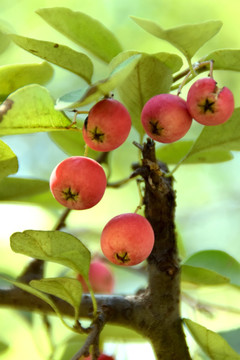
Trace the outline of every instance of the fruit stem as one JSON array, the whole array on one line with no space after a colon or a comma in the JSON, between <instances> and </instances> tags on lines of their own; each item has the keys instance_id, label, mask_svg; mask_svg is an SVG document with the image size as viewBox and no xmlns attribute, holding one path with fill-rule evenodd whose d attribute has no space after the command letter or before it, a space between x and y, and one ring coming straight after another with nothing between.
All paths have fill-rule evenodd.
<instances>
[{"instance_id":1,"label":"fruit stem","mask_svg":"<svg viewBox=\"0 0 240 360\"><path fill-rule=\"evenodd\" d=\"M142 180L140 179L135 180L137 181L137 186L139 194L140 200L138 205L135 211L133 212L136 213L140 210L141 210L142 206L143 206L144 198L142 193L141 184Z\"/></svg>"},{"instance_id":2,"label":"fruit stem","mask_svg":"<svg viewBox=\"0 0 240 360\"><path fill-rule=\"evenodd\" d=\"M88 152L89 148L87 144L85 144L84 155L83 156L87 157L88 156Z\"/></svg>"},{"instance_id":3,"label":"fruit stem","mask_svg":"<svg viewBox=\"0 0 240 360\"><path fill-rule=\"evenodd\" d=\"M182 82L183 83L177 84L171 87L171 91L178 89L178 91L177 95L179 95L184 85L185 85L198 75L197 71L201 69L203 71L207 70L203 68L206 68L209 64L210 69L209 73L209 77L213 78L213 65L214 61L212 60L206 60L208 61L197 62L193 64L193 66L189 61L189 68L186 69L178 74L174 77L173 78L173 83L179 80L184 77L184 78ZM190 65L190 63L191 64L191 68Z\"/></svg>"}]
</instances>

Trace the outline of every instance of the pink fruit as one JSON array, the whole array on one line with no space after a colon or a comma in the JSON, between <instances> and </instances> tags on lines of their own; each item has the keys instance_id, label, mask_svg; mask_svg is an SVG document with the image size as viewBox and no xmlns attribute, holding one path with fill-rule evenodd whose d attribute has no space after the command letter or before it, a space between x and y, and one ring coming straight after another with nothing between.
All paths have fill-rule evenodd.
<instances>
[{"instance_id":1,"label":"pink fruit","mask_svg":"<svg viewBox=\"0 0 240 360\"><path fill-rule=\"evenodd\" d=\"M114 283L114 277L112 272L110 269L103 261L99 260L94 260L90 263L89 274L89 281L91 285L94 292L95 293L100 293L111 294L113 293ZM83 289L84 292L88 292L88 288L82 276L79 274L77 277L80 282L82 283Z\"/></svg>"},{"instance_id":2,"label":"pink fruit","mask_svg":"<svg viewBox=\"0 0 240 360\"><path fill-rule=\"evenodd\" d=\"M66 159L59 163L52 172L50 179L50 190L57 201L64 206L71 209L79 210L91 208L99 202L103 196L105 191L107 182L105 173L101 165L94 160L83 156L74 156Z\"/></svg>"},{"instance_id":3,"label":"pink fruit","mask_svg":"<svg viewBox=\"0 0 240 360\"><path fill-rule=\"evenodd\" d=\"M142 110L141 117L142 124L148 136L157 141L163 143L170 143L178 140L186 134L190 127L192 123L192 119L187 109L186 103L183 99L176 95L170 94L161 94L153 97L145 104Z\"/></svg>"},{"instance_id":4,"label":"pink fruit","mask_svg":"<svg viewBox=\"0 0 240 360\"><path fill-rule=\"evenodd\" d=\"M118 101L111 98L107 98L102 100L97 103L92 107L86 120L85 121L84 126L82 130L83 137L86 143L91 149L104 152L113 150L120 146L127 138L129 134L131 127L131 119L129 114L126 108Z\"/></svg>"},{"instance_id":5,"label":"pink fruit","mask_svg":"<svg viewBox=\"0 0 240 360\"><path fill-rule=\"evenodd\" d=\"M138 264L147 258L151 253L154 243L154 233L152 227L146 218L135 213L128 213L119 215L111 219L104 228L101 235L101 246L103 253L109 261L118 265L130 266Z\"/></svg>"},{"instance_id":6,"label":"pink fruit","mask_svg":"<svg viewBox=\"0 0 240 360\"><path fill-rule=\"evenodd\" d=\"M218 88L214 79L210 78L202 78L193 83L189 90L187 98L187 104L188 110L193 118L198 122L203 125L217 125L221 124L225 122L229 119L233 112L234 108L234 98L232 92L226 87L221 88L223 89Z\"/></svg>"}]
</instances>

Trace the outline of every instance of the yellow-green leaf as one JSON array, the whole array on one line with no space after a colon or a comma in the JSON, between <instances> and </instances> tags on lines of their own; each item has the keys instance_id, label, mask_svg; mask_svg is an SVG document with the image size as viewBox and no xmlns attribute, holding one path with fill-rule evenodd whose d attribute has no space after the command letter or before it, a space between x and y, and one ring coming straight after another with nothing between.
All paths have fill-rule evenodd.
<instances>
[{"instance_id":1,"label":"yellow-green leaf","mask_svg":"<svg viewBox=\"0 0 240 360\"><path fill-rule=\"evenodd\" d=\"M221 275L214 271L200 267L198 267L187 265L182 265L181 269L181 280L184 282L193 284L198 286L219 285L225 284L229 282L229 279L226 277Z\"/></svg>"},{"instance_id":2,"label":"yellow-green leaf","mask_svg":"<svg viewBox=\"0 0 240 360\"><path fill-rule=\"evenodd\" d=\"M49 190L49 182L47 181L36 179L32 179L12 177L1 179L0 184L0 201L25 201L35 195L50 191Z\"/></svg>"},{"instance_id":3,"label":"yellow-green leaf","mask_svg":"<svg viewBox=\"0 0 240 360\"><path fill-rule=\"evenodd\" d=\"M64 95L58 99L55 108L58 110L71 109L79 107L90 103L96 101L101 97L108 96L111 91L121 84L124 80L129 75L140 59L142 55L138 54L132 56L121 63L112 71L108 77L104 79L99 81L94 84Z\"/></svg>"},{"instance_id":4,"label":"yellow-green leaf","mask_svg":"<svg viewBox=\"0 0 240 360\"><path fill-rule=\"evenodd\" d=\"M189 319L184 319L184 322L191 334L199 345L209 357L213 360L240 360L240 355L235 352L225 340L220 335L193 321Z\"/></svg>"},{"instance_id":5,"label":"yellow-green leaf","mask_svg":"<svg viewBox=\"0 0 240 360\"><path fill-rule=\"evenodd\" d=\"M113 33L97 20L79 11L73 11L67 8L61 7L55 7L51 8L44 8L36 11L47 23L74 42L87 50L107 63L122 50L120 43Z\"/></svg>"},{"instance_id":6,"label":"yellow-green leaf","mask_svg":"<svg viewBox=\"0 0 240 360\"><path fill-rule=\"evenodd\" d=\"M60 277L58 278L46 278L39 280L33 280L30 282L30 286L45 293L53 295L62 299L72 305L75 311L75 319L78 320L80 301L81 303L82 291L82 285L78 280L73 278Z\"/></svg>"},{"instance_id":7,"label":"yellow-green leaf","mask_svg":"<svg viewBox=\"0 0 240 360\"><path fill-rule=\"evenodd\" d=\"M216 50L211 53L202 59L203 60L214 60L213 69L218 70L225 70L240 71L240 50L238 49L219 49L221 50Z\"/></svg>"},{"instance_id":8,"label":"yellow-green leaf","mask_svg":"<svg viewBox=\"0 0 240 360\"><path fill-rule=\"evenodd\" d=\"M183 53L187 57L185 58L191 59L196 52L209 40L218 33L222 26L222 21L207 21L202 23L196 24L189 24L165 30L156 23L152 21L145 19L132 16L131 18L141 27L146 31L153 35L170 43Z\"/></svg>"},{"instance_id":9,"label":"yellow-green leaf","mask_svg":"<svg viewBox=\"0 0 240 360\"><path fill-rule=\"evenodd\" d=\"M88 83L90 83L93 72L93 65L91 60L86 54L78 52L64 45L47 41L38 40L26 37L15 35L11 35L11 39L20 47L29 52L52 63L57 65L74 73L81 77Z\"/></svg>"},{"instance_id":10,"label":"yellow-green leaf","mask_svg":"<svg viewBox=\"0 0 240 360\"><path fill-rule=\"evenodd\" d=\"M90 261L90 253L80 240L70 234L59 231L41 231L27 230L23 232L17 232L11 235L10 241L11 247L14 252L21 253L37 259L59 263L72 269L77 273L79 273L86 279L88 278L88 274Z\"/></svg>"},{"instance_id":11,"label":"yellow-green leaf","mask_svg":"<svg viewBox=\"0 0 240 360\"><path fill-rule=\"evenodd\" d=\"M13 174L17 172L18 170L18 160L16 156L9 146L6 144L1 140L0 141L0 179L1 179L11 174Z\"/></svg>"},{"instance_id":12,"label":"yellow-green leaf","mask_svg":"<svg viewBox=\"0 0 240 360\"><path fill-rule=\"evenodd\" d=\"M0 66L0 99L4 100L9 94L22 87L26 85L33 84L38 84L43 85L50 81L53 76L53 67L45 61L41 63L25 64L17 64Z\"/></svg>"},{"instance_id":13,"label":"yellow-green leaf","mask_svg":"<svg viewBox=\"0 0 240 360\"><path fill-rule=\"evenodd\" d=\"M0 124L0 135L7 135L27 133L42 132L61 130L66 129L72 122L61 112L55 110L53 100L47 89L39 85L29 85L19 89L8 97L6 101L11 101L11 108L2 116Z\"/></svg>"},{"instance_id":14,"label":"yellow-green leaf","mask_svg":"<svg viewBox=\"0 0 240 360\"><path fill-rule=\"evenodd\" d=\"M168 164L178 164L189 152L193 145L194 141L179 141L159 147L156 151L157 158L162 161ZM218 149L219 150L212 150L196 153L191 156L187 156L185 161L183 161L183 164L212 163L216 163L232 160L233 156L230 152L226 150L222 150Z\"/></svg>"},{"instance_id":15,"label":"yellow-green leaf","mask_svg":"<svg viewBox=\"0 0 240 360\"><path fill-rule=\"evenodd\" d=\"M115 68L125 61L133 56L137 56L141 55L141 58L126 78L117 87L118 92L122 100L128 109L130 113L133 125L142 136L145 132L140 121L141 116L141 112L144 105L152 96L162 93L168 93L172 84L172 72L170 68L161 61L161 54L155 54L151 55L143 53L139 53L134 51L127 51L120 54L114 58L110 64L111 68Z\"/></svg>"}]
</instances>

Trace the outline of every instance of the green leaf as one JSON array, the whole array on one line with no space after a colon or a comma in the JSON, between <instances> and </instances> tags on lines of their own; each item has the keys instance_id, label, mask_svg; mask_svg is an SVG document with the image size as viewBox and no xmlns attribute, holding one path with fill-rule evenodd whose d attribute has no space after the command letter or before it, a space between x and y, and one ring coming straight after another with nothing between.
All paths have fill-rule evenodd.
<instances>
[{"instance_id":1,"label":"green leaf","mask_svg":"<svg viewBox=\"0 0 240 360\"><path fill-rule=\"evenodd\" d=\"M65 130L72 122L62 113L55 110L53 101L50 94L47 89L39 85L33 85L29 85L22 88L11 94L1 106L2 107L6 102L10 102L11 106L2 116L0 119L0 135L9 135L26 133L43 132L61 130Z\"/></svg>"},{"instance_id":2,"label":"green leaf","mask_svg":"<svg viewBox=\"0 0 240 360\"><path fill-rule=\"evenodd\" d=\"M179 162L175 168L174 171L182 164L188 162L190 157L201 157L202 153L206 157L206 152L211 152L213 155L215 151L219 160L219 153L224 154L221 152L230 151L240 151L240 108L236 108L233 113L231 117L226 123L216 126L204 126L202 131L190 150Z\"/></svg>"},{"instance_id":3,"label":"green leaf","mask_svg":"<svg viewBox=\"0 0 240 360\"><path fill-rule=\"evenodd\" d=\"M49 182L43 180L33 179L19 178L13 177L15 178L6 178L1 180L0 185L0 201L15 201L26 200L30 197L34 195L49 191Z\"/></svg>"},{"instance_id":4,"label":"green leaf","mask_svg":"<svg viewBox=\"0 0 240 360\"><path fill-rule=\"evenodd\" d=\"M124 80L130 73L137 64L142 55L138 54L132 56L121 63L112 71L108 77L104 79L99 81L94 84L72 92L65 95L58 99L55 108L58 110L62 110L72 108L76 108L90 103L96 101L101 97L108 96L111 91L121 84Z\"/></svg>"},{"instance_id":5,"label":"green leaf","mask_svg":"<svg viewBox=\"0 0 240 360\"><path fill-rule=\"evenodd\" d=\"M142 136L145 133L140 120L141 116L141 112L144 105L152 96L162 93L168 93L172 84L172 73L169 67L164 64L159 58L161 59L161 55L157 56L158 54L149 55L144 53L140 53L132 51L126 51L128 52L121 53L113 59L110 65L113 69L120 64L133 56L137 56L137 54L141 54L141 58L137 64L132 70L128 77L117 87L118 92L122 100L128 109L130 113L133 125Z\"/></svg>"},{"instance_id":6,"label":"green leaf","mask_svg":"<svg viewBox=\"0 0 240 360\"><path fill-rule=\"evenodd\" d=\"M224 339L218 334L210 330L203 326L196 323L189 319L184 319L184 323L185 323L188 329L196 341L206 354L213 360L240 360L240 355L236 353Z\"/></svg>"},{"instance_id":7,"label":"green leaf","mask_svg":"<svg viewBox=\"0 0 240 360\"><path fill-rule=\"evenodd\" d=\"M225 70L240 71L240 50L238 49L222 49L220 50L216 50L211 53L202 59L203 60L213 60L214 62L213 66L214 70Z\"/></svg>"},{"instance_id":8,"label":"green leaf","mask_svg":"<svg viewBox=\"0 0 240 360\"><path fill-rule=\"evenodd\" d=\"M181 276L181 280L184 282L189 283L200 286L217 285L225 284L229 282L229 279L221 275L214 271L206 269L201 267L197 267L184 264L181 268L182 269Z\"/></svg>"},{"instance_id":9,"label":"green leaf","mask_svg":"<svg viewBox=\"0 0 240 360\"><path fill-rule=\"evenodd\" d=\"M225 276L229 278L233 284L240 286L240 263L235 259L231 256L225 252L218 250L205 250L196 253L189 257L184 263L186 265L191 265L197 267L203 267L217 272L223 276Z\"/></svg>"},{"instance_id":10,"label":"green leaf","mask_svg":"<svg viewBox=\"0 0 240 360\"><path fill-rule=\"evenodd\" d=\"M29 285L36 289L41 291L55 296L62 299L72 305L75 311L75 320L78 320L79 310L82 294L82 286L80 282L76 279L63 277L57 278L50 278L38 280L32 280Z\"/></svg>"},{"instance_id":11,"label":"green leaf","mask_svg":"<svg viewBox=\"0 0 240 360\"><path fill-rule=\"evenodd\" d=\"M157 158L162 161L168 164L176 164L180 162L188 153L192 147L194 143L193 141L179 141L159 147L156 151ZM228 151L224 150L215 150L207 151L194 154L191 156L187 157L183 164L211 163L215 163L227 161L231 160L233 158L232 154Z\"/></svg>"},{"instance_id":12,"label":"green leaf","mask_svg":"<svg viewBox=\"0 0 240 360\"><path fill-rule=\"evenodd\" d=\"M86 279L88 278L88 274L90 261L90 252L77 238L67 233L59 231L43 231L25 230L27 231L14 233L11 237L10 240L11 247L14 252L21 253L34 258L58 263L70 268L76 272L79 273Z\"/></svg>"},{"instance_id":13,"label":"green leaf","mask_svg":"<svg viewBox=\"0 0 240 360\"><path fill-rule=\"evenodd\" d=\"M229 331L221 331L220 334L230 345L233 349L239 353L240 353L240 341L239 343L240 335L240 328Z\"/></svg>"},{"instance_id":14,"label":"green leaf","mask_svg":"<svg viewBox=\"0 0 240 360\"><path fill-rule=\"evenodd\" d=\"M0 277L4 280L21 289L39 298L47 303L55 311L57 315L60 319L65 326L66 324L63 319L62 316L57 307L50 297L34 288L24 283L18 282L4 276L0 275Z\"/></svg>"},{"instance_id":15,"label":"green leaf","mask_svg":"<svg viewBox=\"0 0 240 360\"><path fill-rule=\"evenodd\" d=\"M221 29L222 25L222 21L207 21L202 23L196 24L185 25L165 30L156 23L149 20L131 16L132 19L141 27L146 31L153 35L170 43L183 53L187 57L185 58L191 59L196 52Z\"/></svg>"},{"instance_id":16,"label":"green leaf","mask_svg":"<svg viewBox=\"0 0 240 360\"><path fill-rule=\"evenodd\" d=\"M0 24L0 54L2 54L8 47L10 43L10 39L8 38L7 33L9 30L9 25L1 21Z\"/></svg>"},{"instance_id":17,"label":"green leaf","mask_svg":"<svg viewBox=\"0 0 240 360\"><path fill-rule=\"evenodd\" d=\"M106 62L108 62L122 50L121 45L113 33L97 20L81 12L76 12L67 8L59 7L51 8L40 9L36 11L48 24L77 44L89 51L96 56Z\"/></svg>"},{"instance_id":18,"label":"green leaf","mask_svg":"<svg viewBox=\"0 0 240 360\"><path fill-rule=\"evenodd\" d=\"M172 73L174 73L181 69L182 65L183 67L183 62L182 58L175 54L163 52L158 52L160 53L155 53L151 55L154 56L160 61L165 64L165 65L171 69Z\"/></svg>"},{"instance_id":19,"label":"green leaf","mask_svg":"<svg viewBox=\"0 0 240 360\"><path fill-rule=\"evenodd\" d=\"M11 39L19 46L25 50L33 54L74 73L81 77L88 83L90 83L93 72L93 66L92 62L88 56L83 53L78 52L64 45L47 41L43 41L25 37L16 35L11 35Z\"/></svg>"},{"instance_id":20,"label":"green leaf","mask_svg":"<svg viewBox=\"0 0 240 360\"><path fill-rule=\"evenodd\" d=\"M226 123L216 126L205 126L199 136L196 140L191 150L186 157L189 157L201 152L206 151L213 151L220 150L235 151L233 150L240 151L240 108L236 108L232 116Z\"/></svg>"},{"instance_id":21,"label":"green leaf","mask_svg":"<svg viewBox=\"0 0 240 360\"><path fill-rule=\"evenodd\" d=\"M76 131L63 131L65 132L59 131L55 131L57 132L50 132L49 135L52 140L56 143L59 148L67 154L71 156L74 156L83 155L85 150L85 143L83 139L83 137L81 133ZM100 152L95 151L89 148L88 151L88 156L95 159L99 156Z\"/></svg>"},{"instance_id":22,"label":"green leaf","mask_svg":"<svg viewBox=\"0 0 240 360\"><path fill-rule=\"evenodd\" d=\"M6 144L1 140L0 141L0 179L1 179L11 174L13 174L17 172L18 170L18 160L16 156L9 146ZM1 192L1 188L0 190Z\"/></svg>"},{"instance_id":23,"label":"green leaf","mask_svg":"<svg viewBox=\"0 0 240 360\"><path fill-rule=\"evenodd\" d=\"M6 351L7 349L8 351L9 345L4 342L0 341L0 354Z\"/></svg>"},{"instance_id":24,"label":"green leaf","mask_svg":"<svg viewBox=\"0 0 240 360\"><path fill-rule=\"evenodd\" d=\"M44 61L44 62L37 64L38 63L28 64L20 64L8 65L0 66L0 81L1 85L0 90L0 99L4 100L9 94L22 87L26 85L33 84L38 84L42 85L48 82L53 76L53 69L51 65Z\"/></svg>"}]
</instances>

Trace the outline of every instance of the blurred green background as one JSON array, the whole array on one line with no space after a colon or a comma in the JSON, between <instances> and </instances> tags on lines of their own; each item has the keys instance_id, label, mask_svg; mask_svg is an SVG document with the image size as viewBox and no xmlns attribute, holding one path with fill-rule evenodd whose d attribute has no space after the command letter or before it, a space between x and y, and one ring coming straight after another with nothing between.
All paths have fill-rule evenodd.
<instances>
[{"instance_id":1,"label":"blurred green background","mask_svg":"<svg viewBox=\"0 0 240 360\"><path fill-rule=\"evenodd\" d=\"M239 29L239 18L240 4L238 0L221 0L194 2L187 0L138 0L127 1L93 0L84 1L70 0L66 1L60 0L0 0L0 21L4 21L14 33L43 40L58 42L79 50L77 46L46 24L35 12L38 8L60 6L81 11L99 20L115 33L125 50L131 49L148 52L168 51L180 54L172 46L144 32L128 17L132 15L153 20L165 28L215 19L223 21L223 27L219 34L201 48L194 61L218 48L240 48ZM186 258L197 251L207 249L217 249L225 251L240 261L240 201L239 178L240 156L236 151L233 161L214 165L185 165L180 167L175 174L175 187L177 194L177 206L176 215L177 225L182 238L184 249L182 256ZM63 208L54 209L49 195L44 201L46 206L37 207L36 205L1 203L0 208L1 225L0 242L0 252L1 256L0 271L17 276L28 259L23 256L12 253L9 244L9 237L13 232L28 229L51 229L55 224ZM97 250L99 234L106 222L112 217L122 212L134 211L139 201L136 184L133 182L120 190L108 190L102 202L92 209L81 212L73 212L69 218L69 227L72 233L82 239L91 250ZM33 316L34 328L29 328L29 322L20 313L4 309L0 311L0 340L10 344L11 348L0 356L4 360L20 359L31 360L47 359L49 348L45 335L39 336L39 330L42 326L37 314ZM18 157L20 166L17 176L32 177L47 180L53 168L58 162L67 157L49 138L47 134L33 134L20 136L4 137L3 140L11 147ZM112 181L128 176L131 163L137 160L137 152L131 143L136 135L133 130L128 141L112 154L113 172ZM55 98L67 92L80 88L84 82L75 75L54 65L55 75L47 87ZM146 280L137 273L130 276L127 270L120 271L114 268L117 277L116 292L123 293L133 292L146 284ZM11 44L6 52L0 55L0 65L20 63L42 62L40 59ZM240 73L215 71L214 75L220 86L228 86L234 93L236 105L240 105L239 91ZM119 351L118 345L109 344L107 350L118 352L118 360L133 359L132 347L125 347L123 351ZM108 73L107 67L95 59L95 80L102 78ZM149 360L154 358L148 345L144 349L139 346L138 360L144 359L147 352ZM195 124L186 138L194 139L201 129L200 125ZM58 329L57 342L61 342L67 332ZM61 270L58 266L48 269L51 274L58 274ZM53 327L60 328L58 320L54 321ZM184 98L188 87L182 93Z\"/></svg>"}]
</instances>

